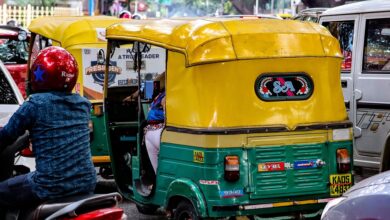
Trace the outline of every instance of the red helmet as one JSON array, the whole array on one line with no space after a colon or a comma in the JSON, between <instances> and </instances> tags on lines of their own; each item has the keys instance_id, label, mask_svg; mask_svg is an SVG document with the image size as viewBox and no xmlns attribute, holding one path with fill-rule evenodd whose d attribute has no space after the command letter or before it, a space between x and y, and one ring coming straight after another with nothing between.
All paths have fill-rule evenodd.
<instances>
[{"instance_id":1,"label":"red helmet","mask_svg":"<svg viewBox=\"0 0 390 220\"><path fill-rule=\"evenodd\" d=\"M119 18L130 19L131 19L131 13L129 11L125 10L124 10L120 12L118 16Z\"/></svg>"},{"instance_id":2,"label":"red helmet","mask_svg":"<svg viewBox=\"0 0 390 220\"><path fill-rule=\"evenodd\" d=\"M75 85L77 80L78 74L78 68L77 63L75 59L69 52L64 49L60 47L54 46L50 46L40 51L31 67L31 88L33 92L46 91L66 91L71 92Z\"/></svg>"}]
</instances>

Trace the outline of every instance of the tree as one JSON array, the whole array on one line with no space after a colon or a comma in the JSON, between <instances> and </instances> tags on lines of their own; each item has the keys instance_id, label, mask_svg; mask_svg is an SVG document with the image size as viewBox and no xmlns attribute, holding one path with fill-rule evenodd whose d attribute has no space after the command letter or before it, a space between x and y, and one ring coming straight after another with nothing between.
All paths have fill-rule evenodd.
<instances>
[{"instance_id":1,"label":"tree","mask_svg":"<svg viewBox=\"0 0 390 220\"><path fill-rule=\"evenodd\" d=\"M43 7L50 6L54 6L56 2L56 0L15 0L16 5L21 6L25 6L29 4L31 5L38 6L45 6Z\"/></svg>"},{"instance_id":2,"label":"tree","mask_svg":"<svg viewBox=\"0 0 390 220\"><path fill-rule=\"evenodd\" d=\"M172 14L178 14L178 16L182 15L184 13L188 15L189 16L201 16L212 15L218 12L221 14L229 14L234 13L234 9L232 3L228 0L175 0L177 1L173 1L170 10ZM224 12L220 13L222 9L223 11Z\"/></svg>"}]
</instances>

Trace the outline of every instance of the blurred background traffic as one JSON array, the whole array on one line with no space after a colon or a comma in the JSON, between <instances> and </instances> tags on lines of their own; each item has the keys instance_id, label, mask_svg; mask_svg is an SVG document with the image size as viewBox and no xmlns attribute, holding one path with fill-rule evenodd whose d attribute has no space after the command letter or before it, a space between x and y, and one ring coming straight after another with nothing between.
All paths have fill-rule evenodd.
<instances>
[{"instance_id":1,"label":"blurred background traffic","mask_svg":"<svg viewBox=\"0 0 390 220\"><path fill-rule=\"evenodd\" d=\"M342 5L359 1L360 0L0 0L0 24L5 24L18 25L26 28L34 18L42 16L51 16L60 15L64 16L95 15L108 15L117 16L124 10L128 11L134 16L138 18L161 18L180 17L209 16L234 15L271 15L286 19L291 19L298 16L303 11L305 15L310 14L309 19L321 12L326 8Z\"/></svg>"}]
</instances>

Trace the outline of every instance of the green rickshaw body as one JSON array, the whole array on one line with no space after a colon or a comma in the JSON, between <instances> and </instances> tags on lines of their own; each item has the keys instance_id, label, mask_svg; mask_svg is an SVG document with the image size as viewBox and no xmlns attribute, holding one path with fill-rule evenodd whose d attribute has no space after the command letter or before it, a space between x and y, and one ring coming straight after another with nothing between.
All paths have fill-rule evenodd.
<instances>
[{"instance_id":1,"label":"green rickshaw body","mask_svg":"<svg viewBox=\"0 0 390 220\"><path fill-rule=\"evenodd\" d=\"M150 168L143 140L143 123L147 114L147 101L140 100L137 106L144 111L129 112L135 115L132 121L117 123L110 119L111 98L116 95L109 89L105 90L105 103L107 111L107 128L110 132L110 150L114 175L121 193L127 198L135 201L141 208L162 206L176 218L188 202L194 209L197 217L221 217L245 215L276 216L319 214L324 205L333 198L339 196L353 184L352 173L352 133L351 124L348 120L343 98L339 74L341 59L338 42L320 25L291 21L212 18L202 19L147 20L113 25L107 29L109 51L119 42L124 45L142 42L166 49L166 73L165 86L166 96L165 127L162 133L157 173L153 182L147 176L154 172ZM117 149L120 136L125 136L134 141ZM155 185L150 192L144 188L151 182Z\"/></svg>"}]
</instances>

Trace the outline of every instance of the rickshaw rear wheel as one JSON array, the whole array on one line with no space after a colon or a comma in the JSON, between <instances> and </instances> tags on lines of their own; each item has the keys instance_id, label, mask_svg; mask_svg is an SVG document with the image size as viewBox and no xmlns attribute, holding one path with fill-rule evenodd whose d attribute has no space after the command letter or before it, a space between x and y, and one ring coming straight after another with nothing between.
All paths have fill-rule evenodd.
<instances>
[{"instance_id":1,"label":"rickshaw rear wheel","mask_svg":"<svg viewBox=\"0 0 390 220\"><path fill-rule=\"evenodd\" d=\"M201 220L201 218L197 216L196 210L195 209L193 205L189 201L185 200L184 200L180 202L177 207L175 211L174 209L174 220Z\"/></svg>"},{"instance_id":2,"label":"rickshaw rear wheel","mask_svg":"<svg viewBox=\"0 0 390 220\"><path fill-rule=\"evenodd\" d=\"M138 212L139 212L146 215L152 215L156 214L156 212L159 207L154 205L138 204L136 204L136 205Z\"/></svg>"}]
</instances>

